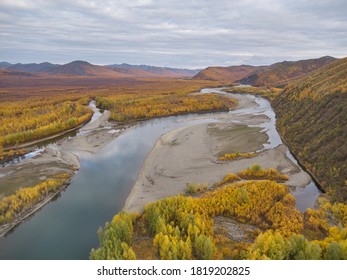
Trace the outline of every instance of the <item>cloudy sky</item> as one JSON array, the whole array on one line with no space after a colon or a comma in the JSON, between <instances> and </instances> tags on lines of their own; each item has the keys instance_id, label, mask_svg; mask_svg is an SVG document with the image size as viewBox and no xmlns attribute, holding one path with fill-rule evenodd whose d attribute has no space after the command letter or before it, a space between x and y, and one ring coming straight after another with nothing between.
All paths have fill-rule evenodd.
<instances>
[{"instance_id":1,"label":"cloudy sky","mask_svg":"<svg viewBox=\"0 0 347 280\"><path fill-rule=\"evenodd\" d=\"M48 61L54 63L65 63L75 60L85 60L99 65L116 63L145 64L163 66L198 68L214 65L226 66L244 64L263 65L285 60L295 60L325 56L347 57L347 0L178 0L174 1L162 0L0 0L0 61L29 63Z\"/></svg>"}]
</instances>

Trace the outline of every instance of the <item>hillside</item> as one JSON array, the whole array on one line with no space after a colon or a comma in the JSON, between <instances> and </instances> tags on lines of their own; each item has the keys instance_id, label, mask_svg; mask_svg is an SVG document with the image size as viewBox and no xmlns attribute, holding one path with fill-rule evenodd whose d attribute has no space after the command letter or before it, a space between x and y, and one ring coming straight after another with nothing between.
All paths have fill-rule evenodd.
<instances>
[{"instance_id":1,"label":"hillside","mask_svg":"<svg viewBox=\"0 0 347 280\"><path fill-rule=\"evenodd\" d=\"M202 80L220 81L229 82L233 82L244 78L249 76L251 74L256 72L263 68L264 67L258 67L246 65L241 65L241 66L219 67L209 67L201 71L193 77L193 79Z\"/></svg>"},{"instance_id":2,"label":"hillside","mask_svg":"<svg viewBox=\"0 0 347 280\"><path fill-rule=\"evenodd\" d=\"M273 64L267 68L263 68L262 71L258 71L258 73L253 73L249 76L240 80L240 83L245 84L249 84L255 86L274 86L279 87L287 85L289 83L301 78L309 73L322 67L327 64L336 60L335 58L327 56L316 59L312 59L296 61L286 61L280 62Z\"/></svg>"},{"instance_id":3,"label":"hillside","mask_svg":"<svg viewBox=\"0 0 347 280\"><path fill-rule=\"evenodd\" d=\"M347 104L347 58L345 58L331 63L294 83L286 87L282 94L275 99L273 103L278 118L277 123L278 128L283 138L294 153L299 159L317 179L324 190L328 192L334 200L347 202L347 197L346 172L347 166L346 162L347 156L347 116L346 112Z\"/></svg>"}]
</instances>

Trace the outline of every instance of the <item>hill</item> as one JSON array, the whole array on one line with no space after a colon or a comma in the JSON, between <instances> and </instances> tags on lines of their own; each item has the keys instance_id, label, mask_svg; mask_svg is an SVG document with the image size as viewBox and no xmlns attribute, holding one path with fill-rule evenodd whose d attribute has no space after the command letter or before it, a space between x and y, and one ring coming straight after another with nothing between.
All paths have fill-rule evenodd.
<instances>
[{"instance_id":1,"label":"hill","mask_svg":"<svg viewBox=\"0 0 347 280\"><path fill-rule=\"evenodd\" d=\"M242 66L219 67L209 67L201 71L193 77L193 79L200 80L222 81L227 82L233 82L244 78L249 76L249 75L258 71L262 69L264 67L260 67L245 65L240 65Z\"/></svg>"},{"instance_id":2,"label":"hill","mask_svg":"<svg viewBox=\"0 0 347 280\"><path fill-rule=\"evenodd\" d=\"M312 59L296 61L285 61L276 63L269 66L251 66L247 65L224 67L209 67L201 71L193 77L193 79L219 81L228 82L239 82L242 84L246 84L256 86L263 86L282 87L306 75L311 72L320 68L327 64L336 60L335 58L328 56L327 56L316 59Z\"/></svg>"},{"instance_id":3,"label":"hill","mask_svg":"<svg viewBox=\"0 0 347 280\"><path fill-rule=\"evenodd\" d=\"M177 68L161 67L145 65L132 65L124 63L123 64L119 64L107 65L108 68L118 72L125 73L134 73L137 75L142 75L147 77L152 76L167 76L165 77L176 76L189 77L193 76L199 72L200 70L181 69Z\"/></svg>"},{"instance_id":4,"label":"hill","mask_svg":"<svg viewBox=\"0 0 347 280\"><path fill-rule=\"evenodd\" d=\"M103 66L99 66L91 64L85 61L74 61L67 64L61 65L59 65L59 66L44 72L51 74L58 75L68 75L89 76L117 76L119 77L124 76L128 76L123 74L119 73L118 74L111 70Z\"/></svg>"},{"instance_id":5,"label":"hill","mask_svg":"<svg viewBox=\"0 0 347 280\"><path fill-rule=\"evenodd\" d=\"M49 62L45 62L43 63L38 63L40 64L35 63L25 64L18 63L13 65L11 65L6 69L13 70L29 72L40 73L51 71L49 70L59 67L59 65L50 63Z\"/></svg>"},{"instance_id":6,"label":"hill","mask_svg":"<svg viewBox=\"0 0 347 280\"><path fill-rule=\"evenodd\" d=\"M331 63L288 86L284 89L283 93L274 100L273 105L276 111L278 128L284 140L299 159L316 178L324 190L328 192L333 199L339 201L347 202L347 181L346 174L347 166L346 162L347 156L347 116L346 112L347 104L347 57Z\"/></svg>"},{"instance_id":7,"label":"hill","mask_svg":"<svg viewBox=\"0 0 347 280\"><path fill-rule=\"evenodd\" d=\"M7 62L0 62L0 69L4 69L8 68L12 66L12 64Z\"/></svg>"},{"instance_id":8,"label":"hill","mask_svg":"<svg viewBox=\"0 0 347 280\"><path fill-rule=\"evenodd\" d=\"M309 73L318 69L336 60L335 58L329 56L325 56L317 59L312 59L296 61L286 61L280 62L273 64L267 68L262 69L256 73L253 73L247 77L243 78L239 82L243 84L247 84L255 86L268 86L283 87L289 83L301 78Z\"/></svg>"}]
</instances>

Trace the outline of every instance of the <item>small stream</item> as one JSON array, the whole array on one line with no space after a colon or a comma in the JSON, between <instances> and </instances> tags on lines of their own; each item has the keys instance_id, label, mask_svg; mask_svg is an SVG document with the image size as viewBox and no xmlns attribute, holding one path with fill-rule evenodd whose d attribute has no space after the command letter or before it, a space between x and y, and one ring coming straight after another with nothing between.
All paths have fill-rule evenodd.
<instances>
[{"instance_id":1,"label":"small stream","mask_svg":"<svg viewBox=\"0 0 347 280\"><path fill-rule=\"evenodd\" d=\"M270 118L270 122L259 125L270 136L265 150L283 144L274 126L276 119L268 100L250 95L246 95L256 102L257 106L251 108L234 110L226 113L193 114L161 118L145 121L128 129L98 152L92 155L82 154L80 158L80 170L73 178L69 187L52 201L25 221L4 237L0 239L0 259L88 259L91 248L98 246L97 229L108 221L123 208L126 199L129 194L144 161L149 152L159 137L165 133L181 127L186 127L197 124L220 121L219 117L226 114L250 114L254 115L265 114ZM314 184L298 190L297 205L303 208L312 207L319 192ZM201 92L212 91L225 94L217 89L206 89Z\"/></svg>"}]
</instances>

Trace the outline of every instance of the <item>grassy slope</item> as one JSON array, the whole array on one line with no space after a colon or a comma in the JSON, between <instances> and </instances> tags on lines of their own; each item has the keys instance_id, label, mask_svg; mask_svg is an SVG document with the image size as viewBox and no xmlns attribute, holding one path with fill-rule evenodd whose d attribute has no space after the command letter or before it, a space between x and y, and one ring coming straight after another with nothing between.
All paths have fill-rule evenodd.
<instances>
[{"instance_id":1,"label":"grassy slope","mask_svg":"<svg viewBox=\"0 0 347 280\"><path fill-rule=\"evenodd\" d=\"M269 69L252 75L246 78L241 80L241 83L246 84L250 84L256 86L284 86L291 82L303 77L309 73L318 69L331 62L336 59L331 57L326 56L318 59L312 59L296 61L287 61L276 63L268 67Z\"/></svg>"},{"instance_id":2,"label":"grassy slope","mask_svg":"<svg viewBox=\"0 0 347 280\"><path fill-rule=\"evenodd\" d=\"M201 80L220 81L229 83L238 80L242 79L257 71L257 69L262 67L249 66L247 65L241 65L241 66L219 67L209 67L201 71L192 78L193 79L197 80Z\"/></svg>"},{"instance_id":3,"label":"grassy slope","mask_svg":"<svg viewBox=\"0 0 347 280\"><path fill-rule=\"evenodd\" d=\"M274 100L273 104L278 118L277 125L280 133L291 149L296 154L299 159L318 180L323 188L329 193L334 200L347 202L346 172L347 144L347 116L346 112L347 102L347 57L327 65L295 83L286 87L282 94Z\"/></svg>"}]
</instances>

